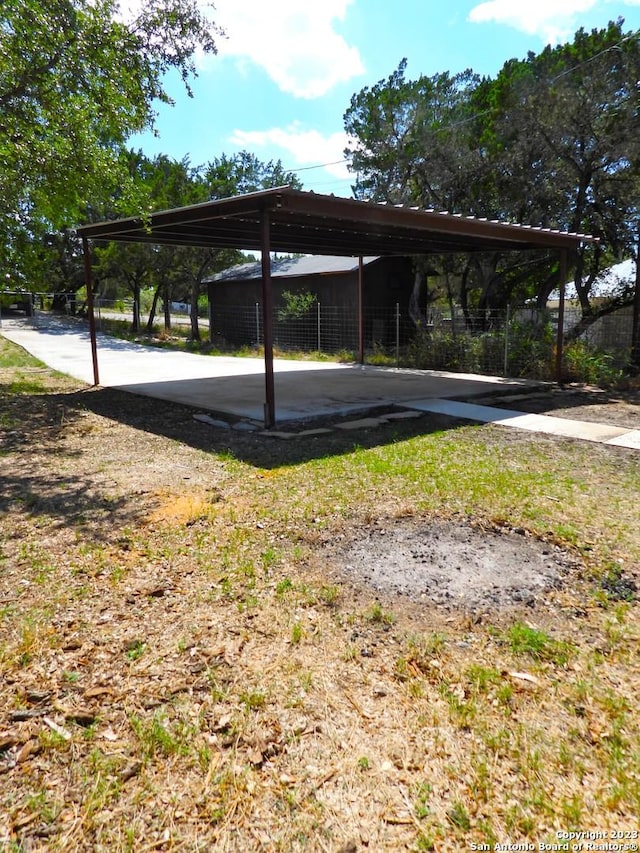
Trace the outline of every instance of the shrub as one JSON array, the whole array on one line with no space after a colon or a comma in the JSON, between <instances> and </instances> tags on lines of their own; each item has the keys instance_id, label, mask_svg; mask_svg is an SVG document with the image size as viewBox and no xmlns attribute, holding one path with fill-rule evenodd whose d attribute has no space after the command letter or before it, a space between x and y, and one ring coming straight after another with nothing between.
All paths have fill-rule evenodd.
<instances>
[{"instance_id":1,"label":"shrub","mask_svg":"<svg viewBox=\"0 0 640 853\"><path fill-rule=\"evenodd\" d=\"M610 386L615 384L622 378L622 371L615 366L613 356L582 340L577 340L570 343L564 350L564 361L568 380L603 386Z\"/></svg>"}]
</instances>

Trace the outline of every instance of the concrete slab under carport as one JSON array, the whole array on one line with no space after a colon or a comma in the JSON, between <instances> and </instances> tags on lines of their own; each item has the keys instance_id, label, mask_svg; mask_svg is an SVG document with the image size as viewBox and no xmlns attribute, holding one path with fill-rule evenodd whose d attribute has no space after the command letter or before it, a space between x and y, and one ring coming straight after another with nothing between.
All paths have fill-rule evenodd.
<instances>
[{"instance_id":1,"label":"concrete slab under carport","mask_svg":"<svg viewBox=\"0 0 640 853\"><path fill-rule=\"evenodd\" d=\"M274 376L277 423L360 412L391 405L411 406L412 400L430 398L458 398L466 399L496 391L496 387L521 388L523 383L485 377L425 371L409 371L369 366L343 365L275 359ZM234 375L221 374L228 365L216 364L216 376L119 384L113 386L129 392L178 402L206 411L259 422L263 421L265 396L264 376L248 370L243 373L240 365L234 365ZM248 359L234 359L244 364Z\"/></svg>"},{"instance_id":2,"label":"concrete slab under carport","mask_svg":"<svg viewBox=\"0 0 640 853\"><path fill-rule=\"evenodd\" d=\"M438 398L468 399L481 395L539 387L540 383L496 377L319 362L277 359L273 362L277 423L360 412L388 405L411 406L411 401ZM263 423L265 398L264 364L263 359L200 355L152 348L98 334L100 384L132 393L179 403L235 420L242 419ZM34 323L18 319L3 323L2 333L48 365L85 382L92 384L92 367L89 334L82 323L39 313Z\"/></svg>"}]
</instances>

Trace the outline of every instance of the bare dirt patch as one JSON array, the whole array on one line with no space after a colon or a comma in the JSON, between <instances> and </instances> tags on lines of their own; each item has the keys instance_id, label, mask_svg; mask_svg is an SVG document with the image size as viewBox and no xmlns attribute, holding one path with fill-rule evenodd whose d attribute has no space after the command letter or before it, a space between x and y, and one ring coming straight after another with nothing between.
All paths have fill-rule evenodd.
<instances>
[{"instance_id":1,"label":"bare dirt patch","mask_svg":"<svg viewBox=\"0 0 640 853\"><path fill-rule=\"evenodd\" d=\"M580 569L581 563L578 558L556 545L528 535L524 529L501 531L473 526L465 522L434 519L377 524L358 536L342 549L340 561L345 575L387 595L399 595L420 603L477 614L496 611L506 607L535 607L549 591L561 588L568 574Z\"/></svg>"}]
</instances>

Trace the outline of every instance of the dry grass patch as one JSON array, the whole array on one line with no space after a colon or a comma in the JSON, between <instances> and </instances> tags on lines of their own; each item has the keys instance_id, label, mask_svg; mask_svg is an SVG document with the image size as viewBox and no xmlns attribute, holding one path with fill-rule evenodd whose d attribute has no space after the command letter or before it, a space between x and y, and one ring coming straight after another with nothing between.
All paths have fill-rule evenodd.
<instances>
[{"instance_id":1,"label":"dry grass patch","mask_svg":"<svg viewBox=\"0 0 640 853\"><path fill-rule=\"evenodd\" d=\"M45 394L9 398L26 440L2 445L3 492L0 552L0 846L17 851L263 850L268 851L458 851L479 844L555 841L557 830L637 830L640 810L640 745L637 695L640 622L631 584L638 561L638 463L631 453L513 434L494 428L424 431L407 424L371 448L349 446L278 468L242 460L259 453L253 437L227 435L225 447L183 409L114 393L72 394L65 385L65 419L47 419L61 380L41 373ZM498 521L567 546L579 567L534 607L509 608L481 614L378 593L337 570L335 545L357 538L363 527L399 517L419 523L432 518L471 518L494 529Z\"/></svg>"}]
</instances>

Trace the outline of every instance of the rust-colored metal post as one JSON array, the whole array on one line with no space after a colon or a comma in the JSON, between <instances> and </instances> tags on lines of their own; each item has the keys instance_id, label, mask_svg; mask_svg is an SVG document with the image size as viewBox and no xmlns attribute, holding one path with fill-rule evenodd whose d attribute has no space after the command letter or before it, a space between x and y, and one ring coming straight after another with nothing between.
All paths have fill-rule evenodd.
<instances>
[{"instance_id":1,"label":"rust-colored metal post","mask_svg":"<svg viewBox=\"0 0 640 853\"><path fill-rule=\"evenodd\" d=\"M364 365L364 276L364 270L363 257L360 255L358 266L358 354L358 358L361 365Z\"/></svg>"},{"instance_id":2,"label":"rust-colored metal post","mask_svg":"<svg viewBox=\"0 0 640 853\"><path fill-rule=\"evenodd\" d=\"M632 312L632 329L631 350L630 363L632 368L640 369L640 222L639 227L638 240L636 252L636 264L635 285L634 298Z\"/></svg>"},{"instance_id":3,"label":"rust-colored metal post","mask_svg":"<svg viewBox=\"0 0 640 853\"><path fill-rule=\"evenodd\" d=\"M84 262L85 284L86 288L89 326L92 358L93 369L94 385L99 385L99 378L97 348L97 341L94 308L94 298L92 282L91 261L87 237L82 238Z\"/></svg>"},{"instance_id":4,"label":"rust-colored metal post","mask_svg":"<svg viewBox=\"0 0 640 853\"><path fill-rule=\"evenodd\" d=\"M275 397L273 355L273 306L270 257L270 226L269 209L262 210L261 231L262 296L263 308L263 331L265 374L265 383L266 401L264 411L265 428L269 429L274 427L276 422L275 409Z\"/></svg>"},{"instance_id":5,"label":"rust-colored metal post","mask_svg":"<svg viewBox=\"0 0 640 853\"><path fill-rule=\"evenodd\" d=\"M558 318L557 340L556 347L556 361L555 370L557 383L562 385L563 379L563 360L564 338L565 292L568 266L566 249L560 250L559 277L559 295Z\"/></svg>"}]
</instances>

